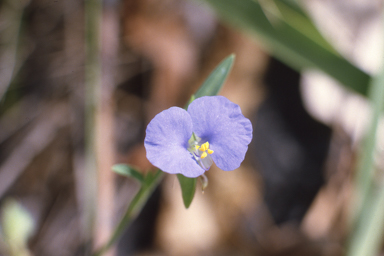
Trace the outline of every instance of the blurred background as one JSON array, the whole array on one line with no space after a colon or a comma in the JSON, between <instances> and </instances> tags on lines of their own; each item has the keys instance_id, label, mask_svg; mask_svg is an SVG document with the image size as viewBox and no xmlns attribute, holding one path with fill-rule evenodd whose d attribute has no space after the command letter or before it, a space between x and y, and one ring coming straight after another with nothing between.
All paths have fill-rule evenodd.
<instances>
[{"instance_id":1,"label":"blurred background","mask_svg":"<svg viewBox=\"0 0 384 256\"><path fill-rule=\"evenodd\" d=\"M159 112L172 106L183 106L221 60L234 52L236 56L233 68L220 94L240 106L244 115L253 122L254 137L245 160L240 168L231 172L224 172L213 166L207 173L209 185L202 194L200 182L190 209L184 209L179 185L175 175L167 175L151 197L139 216L127 229L117 244L104 255L322 255L327 256L346 255L351 231L349 224L351 201L354 189L354 174L358 161L358 149L369 122L370 111L366 93L370 77L379 72L383 54L382 2L358 0L255 1L131 0L80 1L70 0L1 0L0 5L0 182L1 224L0 255L90 255L108 239L139 187L136 181L114 174L110 167L117 163L128 163L147 173L156 169L146 159L143 143L146 125ZM372 156L376 166L382 166L383 143ZM258 7L265 18L258 23L257 16L246 4ZM304 43L297 31L309 36L313 45ZM224 3L243 4L242 14L236 7ZM347 67L342 75L334 75L339 67ZM301 50L309 52L308 59L298 54ZM247 22L261 24L255 31ZM327 50L327 55L316 50L320 46ZM280 33L268 33L274 29Z\"/></svg>"}]
</instances>

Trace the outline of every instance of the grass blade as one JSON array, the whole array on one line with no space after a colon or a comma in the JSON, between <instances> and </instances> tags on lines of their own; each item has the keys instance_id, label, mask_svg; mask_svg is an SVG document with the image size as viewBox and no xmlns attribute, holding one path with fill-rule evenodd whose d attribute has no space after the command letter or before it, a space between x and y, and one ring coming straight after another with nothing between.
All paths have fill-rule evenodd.
<instances>
[{"instance_id":1,"label":"grass blade","mask_svg":"<svg viewBox=\"0 0 384 256\"><path fill-rule=\"evenodd\" d=\"M330 46L318 38L320 34L310 22L307 18L290 5L283 3L287 1L275 1L282 17L277 23L271 23L270 19L266 16L265 11L257 1L251 0L202 0L210 5L217 13L222 18L231 24L257 37L263 44L267 50L277 58L299 71L306 68L316 68L321 70L349 88L361 94L366 96L369 82L371 77L335 52ZM286 16L290 16L289 20Z\"/></svg>"}]
</instances>

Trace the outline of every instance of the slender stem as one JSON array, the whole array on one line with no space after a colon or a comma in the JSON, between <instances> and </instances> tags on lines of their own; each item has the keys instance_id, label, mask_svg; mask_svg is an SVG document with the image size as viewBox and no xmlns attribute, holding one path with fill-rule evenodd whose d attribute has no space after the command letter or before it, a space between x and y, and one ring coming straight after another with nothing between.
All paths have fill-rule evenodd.
<instances>
[{"instance_id":1,"label":"slender stem","mask_svg":"<svg viewBox=\"0 0 384 256\"><path fill-rule=\"evenodd\" d=\"M371 83L369 97L371 101L373 112L370 127L361 156L356 182L356 196L352 213L351 228L353 231L350 238L347 255L350 256L369 256L378 255L382 243L384 231L384 180L382 176L380 180L374 179L375 169L375 164L374 157L377 144L377 135L384 106L384 66L382 66L381 71L378 75L374 77ZM384 28L384 19L381 24Z\"/></svg>"},{"instance_id":2,"label":"slender stem","mask_svg":"<svg viewBox=\"0 0 384 256\"><path fill-rule=\"evenodd\" d=\"M107 252L110 247L118 240L123 232L127 227L137 216L140 212L150 196L158 185L162 179L164 173L158 170L156 174L152 177L148 177L148 174L145 180L142 184L141 188L131 202L126 211L120 222L114 231L108 242L94 253L93 256L100 256Z\"/></svg>"},{"instance_id":3,"label":"slender stem","mask_svg":"<svg viewBox=\"0 0 384 256\"><path fill-rule=\"evenodd\" d=\"M360 163L356 177L356 184L358 193L355 204L354 212L358 214L361 212L364 203L369 196L370 192L372 188L372 180L374 173L374 156L376 148L377 142L377 135L379 127L380 116L381 116L384 105L384 71L380 75L374 78L370 87L370 98L372 106L373 114L371 117L371 122L370 127L367 138L366 137L364 148L360 159Z\"/></svg>"},{"instance_id":4,"label":"slender stem","mask_svg":"<svg viewBox=\"0 0 384 256\"><path fill-rule=\"evenodd\" d=\"M101 8L101 0L85 0L85 55L86 53L85 66L85 160L84 183L84 195L83 215L84 235L87 242L92 240L94 231L97 202L95 195L97 195L97 170L96 141L95 133L96 121L96 111L100 94L101 76L100 45L100 32Z\"/></svg>"},{"instance_id":5,"label":"slender stem","mask_svg":"<svg viewBox=\"0 0 384 256\"><path fill-rule=\"evenodd\" d=\"M374 157L377 144L377 137L380 121L384 107L384 64L382 64L381 71L375 76L373 78L370 84L369 91L369 98L372 109L371 122L367 135L364 142L363 150L360 155L359 164L356 176L356 185L357 193L353 207L352 221L352 225L357 221L356 217L361 215L364 205L368 200L372 192L373 176L375 172ZM384 20L382 20L382 27L384 27Z\"/></svg>"}]
</instances>

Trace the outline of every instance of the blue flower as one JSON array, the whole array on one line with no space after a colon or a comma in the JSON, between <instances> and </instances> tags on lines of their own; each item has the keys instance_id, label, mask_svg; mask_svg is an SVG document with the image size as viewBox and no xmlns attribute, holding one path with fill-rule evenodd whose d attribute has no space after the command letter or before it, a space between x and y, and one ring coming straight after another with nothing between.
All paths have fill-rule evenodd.
<instances>
[{"instance_id":1,"label":"blue flower","mask_svg":"<svg viewBox=\"0 0 384 256\"><path fill-rule=\"evenodd\" d=\"M194 100L189 106L187 111L178 107L172 107L156 115L148 125L146 130L145 145L148 160L155 166L165 172L173 174L179 173L191 178L200 176L209 169L213 162L221 169L225 171L233 170L239 167L245 156L248 146L252 139L252 125L250 121L244 117L239 106L222 96L206 96Z\"/></svg>"}]
</instances>

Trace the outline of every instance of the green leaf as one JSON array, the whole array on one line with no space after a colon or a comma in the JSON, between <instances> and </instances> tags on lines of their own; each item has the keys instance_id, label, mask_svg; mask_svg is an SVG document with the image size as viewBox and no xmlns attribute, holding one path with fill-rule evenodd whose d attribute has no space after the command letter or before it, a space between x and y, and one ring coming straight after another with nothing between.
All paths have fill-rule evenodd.
<instances>
[{"instance_id":1,"label":"green leaf","mask_svg":"<svg viewBox=\"0 0 384 256\"><path fill-rule=\"evenodd\" d=\"M117 164L112 167L112 170L116 173L127 177L131 177L137 180L141 183L145 182L144 181L144 177L141 173L131 166L130 166L126 164Z\"/></svg>"},{"instance_id":2,"label":"green leaf","mask_svg":"<svg viewBox=\"0 0 384 256\"><path fill-rule=\"evenodd\" d=\"M317 68L334 78L349 88L361 94L366 96L369 82L370 76L352 64L344 58L335 52L325 40L319 39L321 35L316 28L311 22L297 7L293 8L289 1L272 1L276 4L277 12L281 14L276 16L272 20L267 17L266 13L269 13L268 8L262 7L256 0L202 0L210 5L217 13L222 18L231 24L257 37L267 50L277 58L299 71L308 68ZM279 22L272 22L276 18ZM276 14L276 9L272 14Z\"/></svg>"},{"instance_id":3,"label":"green leaf","mask_svg":"<svg viewBox=\"0 0 384 256\"><path fill-rule=\"evenodd\" d=\"M177 174L177 177L179 181L182 191L182 196L184 204L186 208L190 208L189 207L194 197L195 192L196 188L196 178L188 178L184 176L181 174Z\"/></svg>"},{"instance_id":4,"label":"green leaf","mask_svg":"<svg viewBox=\"0 0 384 256\"><path fill-rule=\"evenodd\" d=\"M236 55L232 54L229 56L221 62L209 76L195 94L194 94L196 99L197 98L204 96L213 96L218 94L224 83L233 65L234 60Z\"/></svg>"}]
</instances>

